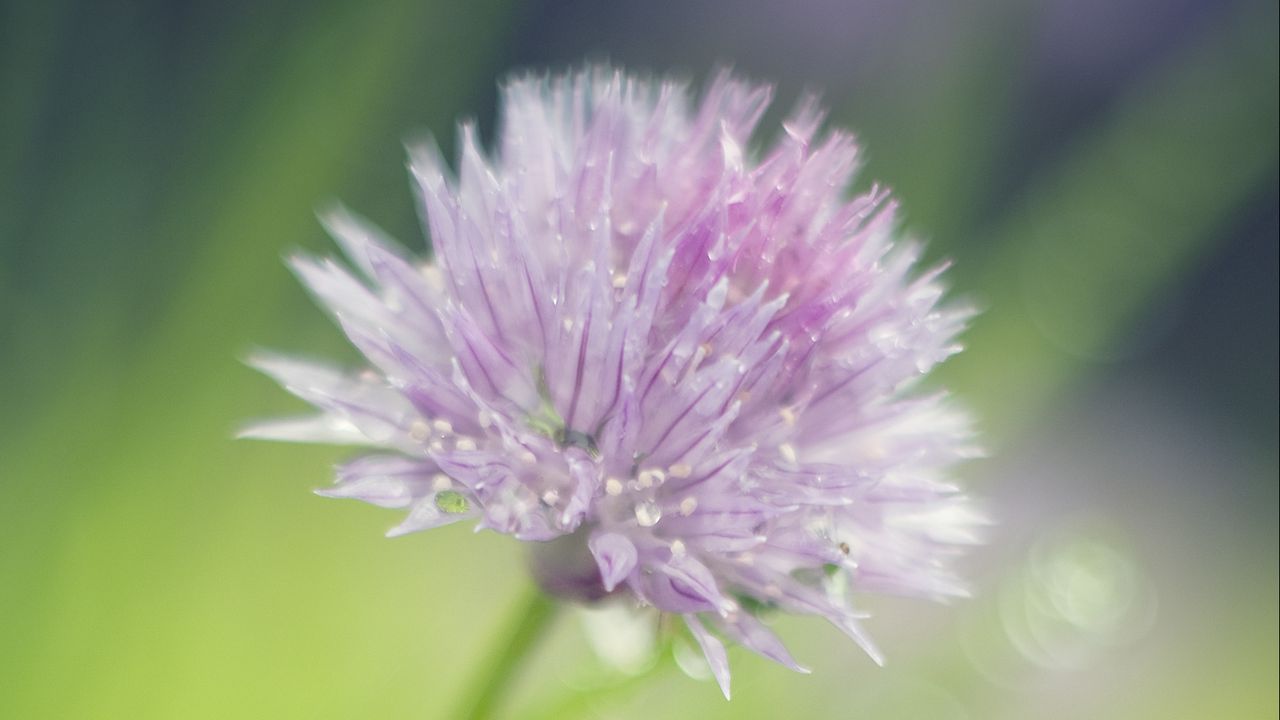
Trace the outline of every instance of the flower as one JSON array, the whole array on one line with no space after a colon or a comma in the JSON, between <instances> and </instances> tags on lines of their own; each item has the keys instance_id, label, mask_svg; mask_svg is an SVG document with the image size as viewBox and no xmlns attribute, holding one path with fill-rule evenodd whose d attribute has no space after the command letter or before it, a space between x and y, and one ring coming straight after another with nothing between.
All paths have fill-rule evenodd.
<instances>
[{"instance_id":1,"label":"flower","mask_svg":"<svg viewBox=\"0 0 1280 720\"><path fill-rule=\"evenodd\" d=\"M772 92L722 74L695 104L683 86L596 68L547 79L524 77L505 86L496 151L487 158L471 125L462 126L458 180L431 147L411 150L411 168L425 207L435 260L419 262L346 210L328 212L324 222L364 279L330 259L295 256L292 267L374 368L352 375L317 364L263 354L252 362L321 412L313 417L260 423L245 433L257 438L362 445L381 449L337 468L337 483L319 494L409 510L391 536L465 520L534 544L533 571L552 594L586 600L618 593L682 617L728 696L725 637L795 670L802 670L759 616L765 608L823 616L880 659L860 627L850 592L881 592L943 598L965 592L943 562L973 540L978 517L946 473L955 462L973 454L969 420L940 394L915 391L916 380L951 353L969 312L941 305L940 268L916 275L917 245L899 241L892 203L880 188L845 199L857 164L854 140L840 131L821 132L823 117L814 100L802 101L770 151L758 160L747 148Z\"/></svg>"}]
</instances>

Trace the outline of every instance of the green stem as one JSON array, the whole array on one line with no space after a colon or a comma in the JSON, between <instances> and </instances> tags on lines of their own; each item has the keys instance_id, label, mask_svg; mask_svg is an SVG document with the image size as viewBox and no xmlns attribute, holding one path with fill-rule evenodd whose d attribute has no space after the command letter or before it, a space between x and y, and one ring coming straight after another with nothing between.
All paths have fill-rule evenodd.
<instances>
[{"instance_id":1,"label":"green stem","mask_svg":"<svg viewBox=\"0 0 1280 720\"><path fill-rule=\"evenodd\" d=\"M538 589L533 587L518 606L518 614L508 628L499 638L499 645L495 647L483 666L484 670L474 681L463 711L452 716L472 720L486 720L491 717L514 684L531 649L550 627L555 616L558 604Z\"/></svg>"},{"instance_id":2,"label":"green stem","mask_svg":"<svg viewBox=\"0 0 1280 720\"><path fill-rule=\"evenodd\" d=\"M655 654L656 658L652 666L634 675L623 676L596 686L578 690L534 712L528 720L562 720L600 714L602 708L614 706L627 699L646 684L672 671L675 667L672 656L672 641L668 639L661 642Z\"/></svg>"}]
</instances>

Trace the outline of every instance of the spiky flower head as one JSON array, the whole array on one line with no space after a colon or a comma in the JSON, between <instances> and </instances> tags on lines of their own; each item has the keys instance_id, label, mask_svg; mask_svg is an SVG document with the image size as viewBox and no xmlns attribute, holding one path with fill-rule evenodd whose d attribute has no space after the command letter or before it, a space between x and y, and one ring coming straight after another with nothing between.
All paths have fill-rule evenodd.
<instances>
[{"instance_id":1,"label":"spiky flower head","mask_svg":"<svg viewBox=\"0 0 1280 720\"><path fill-rule=\"evenodd\" d=\"M849 134L825 132L816 102L803 101L761 158L748 147L772 91L721 75L695 103L685 87L598 68L551 78L520 78L505 86L496 149L486 156L469 124L462 127L457 179L431 147L412 150L411 168L428 219L433 260L414 259L347 212L328 213L326 224L362 277L327 259L294 257L293 268L372 366L356 375L275 355L255 358L256 365L321 411L317 416L259 424L246 434L267 439L353 444L379 449L337 468L337 483L320 494L409 510L394 536L465 520L532 543L534 575L553 594L587 601L618 593L684 619L728 695L724 637L794 669L801 669L759 617L762 607L823 616L879 658L860 628L850 592L883 592L941 598L964 592L943 562L971 539L975 515L945 473L971 451L969 421L941 396L912 390L920 376L953 352L968 311L940 306L939 270L916 274L917 246L898 240L893 204L880 189L847 199L858 156Z\"/></svg>"}]
</instances>

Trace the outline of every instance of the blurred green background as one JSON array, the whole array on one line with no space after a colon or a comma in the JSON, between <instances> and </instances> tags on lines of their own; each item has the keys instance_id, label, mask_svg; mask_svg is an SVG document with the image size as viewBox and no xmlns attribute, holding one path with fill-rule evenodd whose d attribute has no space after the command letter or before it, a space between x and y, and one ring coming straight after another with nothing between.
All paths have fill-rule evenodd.
<instances>
[{"instance_id":1,"label":"blurred green background","mask_svg":"<svg viewBox=\"0 0 1280 720\"><path fill-rule=\"evenodd\" d=\"M963 471L1000 523L966 567L978 594L951 607L869 598L870 628L890 658L882 670L820 623L782 618L782 634L815 674L803 677L734 650L735 701L727 705L682 651L676 664L611 615L564 614L506 707L511 718L1264 718L1277 716L1277 3L1246 0L1035 0L612 3L491 0L92 2L7 0L0 15L0 658L0 718L447 718L526 585L518 543L458 526L392 541L381 538L394 513L313 497L341 450L231 441L239 422L299 407L238 360L256 346L356 359L282 265L281 255L299 247L328 252L313 209L339 197L415 247L422 247L402 157L402 141L431 132L448 148L458 116L473 115L492 133L496 82L514 69L573 66L589 59L700 79L720 63L777 84L782 109L805 87L822 90L834 123L855 128L868 149L868 172L899 192L910 232L930 240L932 256L954 258L956 292L987 308L943 378L981 414L993 456Z\"/></svg>"}]
</instances>

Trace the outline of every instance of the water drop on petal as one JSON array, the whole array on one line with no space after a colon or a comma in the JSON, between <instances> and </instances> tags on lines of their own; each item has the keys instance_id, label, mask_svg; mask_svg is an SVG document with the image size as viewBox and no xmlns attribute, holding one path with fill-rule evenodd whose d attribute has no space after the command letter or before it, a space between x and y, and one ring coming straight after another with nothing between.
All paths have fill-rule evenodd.
<instances>
[{"instance_id":1,"label":"water drop on petal","mask_svg":"<svg viewBox=\"0 0 1280 720\"><path fill-rule=\"evenodd\" d=\"M652 527L658 523L662 516L661 508L653 500L648 500L640 502L636 505L634 510L637 521L642 527Z\"/></svg>"}]
</instances>

